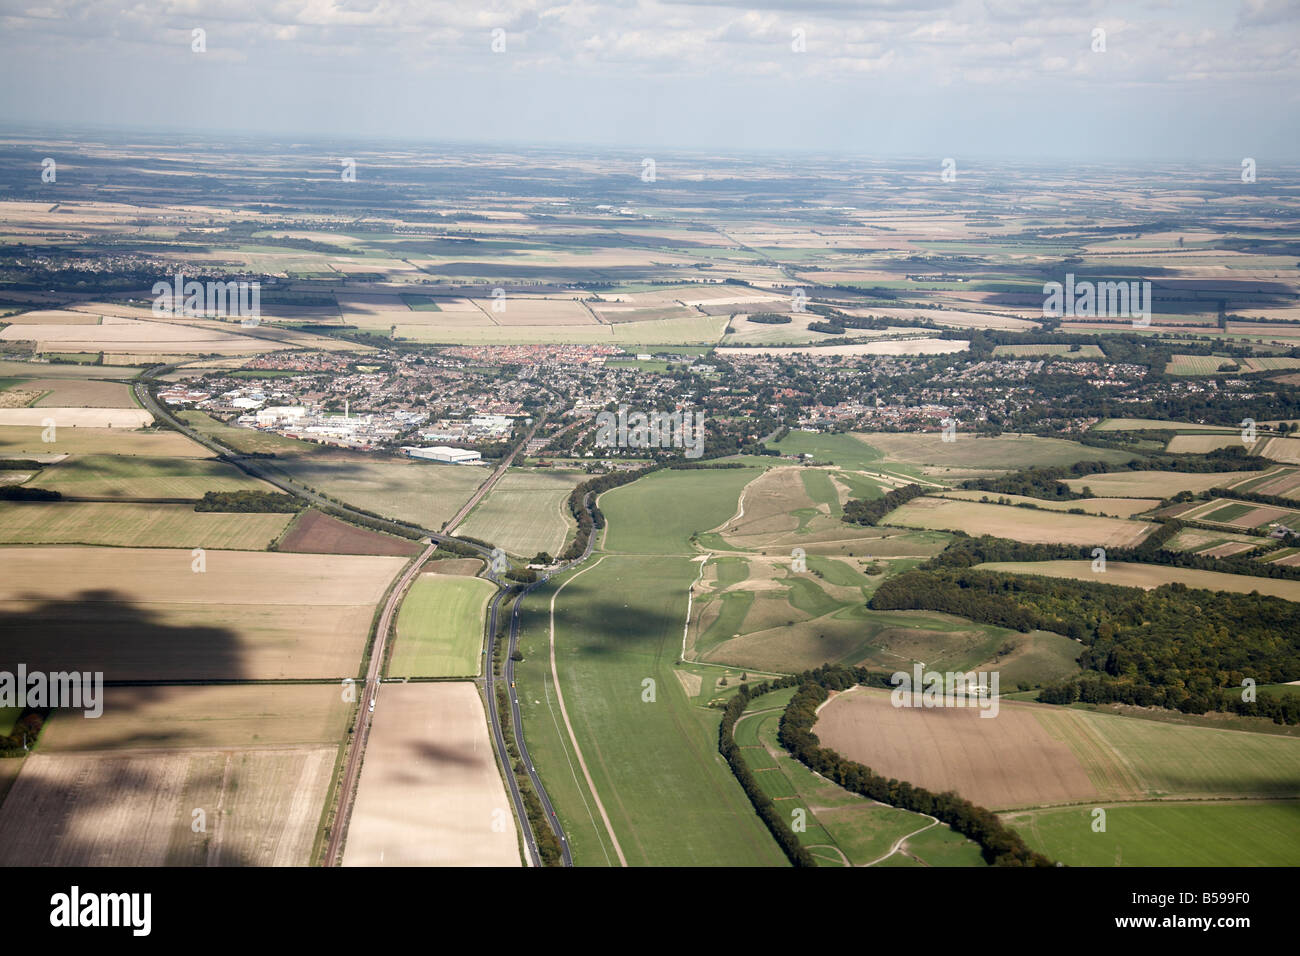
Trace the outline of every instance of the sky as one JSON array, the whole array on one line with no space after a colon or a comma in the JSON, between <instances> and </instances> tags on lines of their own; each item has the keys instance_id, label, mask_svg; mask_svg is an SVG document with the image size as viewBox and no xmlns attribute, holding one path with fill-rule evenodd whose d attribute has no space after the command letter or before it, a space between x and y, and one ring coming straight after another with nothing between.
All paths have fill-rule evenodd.
<instances>
[{"instance_id":1,"label":"sky","mask_svg":"<svg viewBox=\"0 0 1300 956\"><path fill-rule=\"evenodd\" d=\"M502 144L589 145L638 150L812 151L877 156L1003 157L1025 160L1300 161L1300 0L645 0L479 0L170 0L0 0L0 126L49 129L88 124L131 130L235 132L286 139L444 140Z\"/></svg>"}]
</instances>

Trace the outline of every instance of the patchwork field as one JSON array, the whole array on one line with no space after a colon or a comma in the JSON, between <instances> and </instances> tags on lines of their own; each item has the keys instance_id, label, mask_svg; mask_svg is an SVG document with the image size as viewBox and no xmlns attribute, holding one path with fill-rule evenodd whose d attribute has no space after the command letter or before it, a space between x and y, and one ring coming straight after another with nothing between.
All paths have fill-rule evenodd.
<instances>
[{"instance_id":1,"label":"patchwork field","mask_svg":"<svg viewBox=\"0 0 1300 956\"><path fill-rule=\"evenodd\" d=\"M0 644L10 665L22 660L33 669L58 670L75 660L80 670L102 670L108 680L147 680L340 678L356 675L376 604L405 561L401 558L304 555L208 550L202 555L204 571L194 572L196 558L187 550L12 546L0 549Z\"/></svg>"},{"instance_id":2,"label":"patchwork field","mask_svg":"<svg viewBox=\"0 0 1300 956\"><path fill-rule=\"evenodd\" d=\"M344 866L520 866L521 862L517 830L488 733L487 719L476 685L465 682L382 685L382 708L377 708L344 849Z\"/></svg>"},{"instance_id":3,"label":"patchwork field","mask_svg":"<svg viewBox=\"0 0 1300 956\"><path fill-rule=\"evenodd\" d=\"M141 408L29 407L25 408L0 408L0 426L54 427L57 435L57 429L90 428L133 430L153 424L153 416Z\"/></svg>"},{"instance_id":4,"label":"patchwork field","mask_svg":"<svg viewBox=\"0 0 1300 956\"><path fill-rule=\"evenodd\" d=\"M172 686L109 686L104 689L103 716L89 720L76 711L55 711L42 733L39 750L44 753L253 748L282 748L337 744L345 738L353 705L344 701L339 684L285 684L274 685L236 684Z\"/></svg>"},{"instance_id":5,"label":"patchwork field","mask_svg":"<svg viewBox=\"0 0 1300 956\"><path fill-rule=\"evenodd\" d=\"M480 578L458 575L445 575L425 572L418 576L403 599L397 621L397 634L387 672L391 677L471 677L482 673L485 617L488 602L497 589L492 583Z\"/></svg>"},{"instance_id":6,"label":"patchwork field","mask_svg":"<svg viewBox=\"0 0 1300 956\"><path fill-rule=\"evenodd\" d=\"M1281 525L1294 530L1300 530L1300 511L1296 510L1224 499L1215 498L1180 513L1179 519L1226 525L1235 528L1265 529L1274 525Z\"/></svg>"},{"instance_id":7,"label":"patchwork field","mask_svg":"<svg viewBox=\"0 0 1300 956\"><path fill-rule=\"evenodd\" d=\"M588 477L584 472L531 469L511 469L505 474L458 528L459 532L492 544L514 554L529 558L542 551L555 555L562 551L565 541L576 525L567 508L568 497L573 488Z\"/></svg>"},{"instance_id":8,"label":"patchwork field","mask_svg":"<svg viewBox=\"0 0 1300 956\"><path fill-rule=\"evenodd\" d=\"M1157 526L1152 523L1089 515L1075 515L1048 510L1028 509L924 496L914 499L889 513L884 520L889 524L938 530L956 530L975 536L987 534L1032 543L1061 543L1110 547L1125 547L1137 545Z\"/></svg>"},{"instance_id":9,"label":"patchwork field","mask_svg":"<svg viewBox=\"0 0 1300 956\"><path fill-rule=\"evenodd\" d=\"M1104 573L1092 572L1090 561L1063 561L993 562L977 565L981 569L1066 578L1149 589L1176 582L1194 588L1243 593L1254 591L1290 600L1300 600L1300 581L1258 577L1220 572L1123 562L1108 561Z\"/></svg>"},{"instance_id":10,"label":"patchwork field","mask_svg":"<svg viewBox=\"0 0 1300 956\"><path fill-rule=\"evenodd\" d=\"M1042 510L1064 512L1074 509L1082 509L1088 513L1127 518L1150 510L1160 504L1160 499L1135 497L1127 498L1092 497L1060 501L1054 501L1018 495L965 490L944 491L936 496L955 500L996 502L1003 501L1015 505L1026 504Z\"/></svg>"},{"instance_id":11,"label":"patchwork field","mask_svg":"<svg viewBox=\"0 0 1300 956\"><path fill-rule=\"evenodd\" d=\"M195 548L262 551L280 535L293 516L288 514L232 514L195 512L191 505L169 504L78 502L0 502L0 544L76 544L142 548Z\"/></svg>"}]
</instances>

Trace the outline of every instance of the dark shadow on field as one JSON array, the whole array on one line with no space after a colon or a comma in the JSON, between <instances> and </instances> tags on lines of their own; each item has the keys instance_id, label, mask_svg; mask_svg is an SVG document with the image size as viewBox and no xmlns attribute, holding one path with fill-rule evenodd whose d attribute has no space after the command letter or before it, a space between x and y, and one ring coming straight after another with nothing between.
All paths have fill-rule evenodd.
<instances>
[{"instance_id":1,"label":"dark shadow on field","mask_svg":"<svg viewBox=\"0 0 1300 956\"><path fill-rule=\"evenodd\" d=\"M196 678L200 667L233 679L246 677L236 633L215 626L188 628L169 625L119 592L89 589L62 600L39 599L24 611L11 604L0 608L0 671L15 673L20 662L31 671L102 671L104 681ZM106 850L148 835L125 831L108 842L104 833L89 833L77 817L108 812L128 794L155 795L158 782L132 769L124 760L102 760L125 748L164 748L179 743L179 734L162 725L148 731L111 735L115 717L134 712L144 704L177 695L175 688L138 686L125 693L104 687L102 725L110 734L85 764L86 772L55 785L38 779L25 765L0 807L0 866L101 865ZM190 830L192 808L182 794L165 862L176 865L204 864L215 823L215 807L207 807L207 834ZM214 793L222 785L218 769L202 768L186 781L185 792ZM42 731L42 740L62 721L89 719L78 710L55 710ZM229 843L222 848L223 864L250 865L254 860ZM47 750L38 742L34 755L64 758L72 752Z\"/></svg>"},{"instance_id":2,"label":"dark shadow on field","mask_svg":"<svg viewBox=\"0 0 1300 956\"><path fill-rule=\"evenodd\" d=\"M103 832L94 832L83 819L92 814L109 814L125 800L151 799L156 794L158 781L132 769L126 762L91 759L75 782L56 785L38 779L29 766L23 768L0 808L0 867L25 866L107 866L110 856L119 846L152 837L154 833L123 831L112 841L105 840ZM170 841L161 865L205 865L216 849L211 846L217 821L216 807L205 807L207 831L195 833L191 827L194 809L182 795L168 824ZM200 771L186 781L186 790L215 795L222 782L214 774ZM221 865L250 866L256 861L230 841L221 846Z\"/></svg>"},{"instance_id":3,"label":"dark shadow on field","mask_svg":"<svg viewBox=\"0 0 1300 956\"><path fill-rule=\"evenodd\" d=\"M431 740L421 740L411 744L410 748L413 765L423 770L435 770L446 765L469 767L479 766L485 759L481 752L476 751L471 747L453 747ZM412 780L419 779L412 775Z\"/></svg>"},{"instance_id":4,"label":"dark shadow on field","mask_svg":"<svg viewBox=\"0 0 1300 956\"><path fill-rule=\"evenodd\" d=\"M624 653L630 650L653 653L661 640L668 639L670 643L675 629L679 641L684 618L679 617L676 602L668 602L654 609L640 605L625 607L616 595L587 600L581 614L576 613L572 602L564 615L558 605L556 609L556 626L567 626L569 644L578 655L599 656ZM567 588L560 600L578 597ZM571 643L576 636L582 636L582 643ZM685 613L684 594L680 612Z\"/></svg>"},{"instance_id":5,"label":"dark shadow on field","mask_svg":"<svg viewBox=\"0 0 1300 956\"><path fill-rule=\"evenodd\" d=\"M215 626L179 627L166 622L154 610L138 605L127 594L107 589L89 589L60 600L35 595L17 600L34 602L27 610L15 610L13 605L0 608L0 670L14 672L18 663L26 664L28 671L100 671L105 682L168 680L235 680L248 678L243 662L239 636L235 632Z\"/></svg>"}]
</instances>

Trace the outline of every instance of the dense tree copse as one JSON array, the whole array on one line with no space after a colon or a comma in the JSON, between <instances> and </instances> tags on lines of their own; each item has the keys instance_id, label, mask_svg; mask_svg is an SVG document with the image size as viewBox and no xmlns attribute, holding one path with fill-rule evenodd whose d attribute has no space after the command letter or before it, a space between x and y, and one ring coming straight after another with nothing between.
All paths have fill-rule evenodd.
<instances>
[{"instance_id":1,"label":"dense tree copse","mask_svg":"<svg viewBox=\"0 0 1300 956\"><path fill-rule=\"evenodd\" d=\"M926 489L916 484L910 484L890 491L877 499L850 499L845 506L842 521L869 526L876 526L886 514L905 503L926 493Z\"/></svg>"}]
</instances>

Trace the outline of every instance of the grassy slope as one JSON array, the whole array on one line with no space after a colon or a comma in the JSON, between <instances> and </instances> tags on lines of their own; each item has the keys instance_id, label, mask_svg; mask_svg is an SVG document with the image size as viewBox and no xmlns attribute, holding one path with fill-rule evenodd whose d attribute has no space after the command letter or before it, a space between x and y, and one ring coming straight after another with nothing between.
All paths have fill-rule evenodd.
<instances>
[{"instance_id":1,"label":"grassy slope","mask_svg":"<svg viewBox=\"0 0 1300 956\"><path fill-rule=\"evenodd\" d=\"M687 589L699 572L689 556L689 534L717 525L734 512L740 489L758 470L661 472L601 497L613 545L629 552L592 560L564 589L556 603L557 663L569 713L587 764L628 862L633 865L779 865L785 860L715 748L719 711L701 706L674 675L685 620ZM578 865L604 865L616 858L569 746L549 676L547 624L552 588L547 586L529 600L521 644L526 659L518 671L528 744L561 816ZM641 700L646 678L655 681L655 702Z\"/></svg>"}]
</instances>

